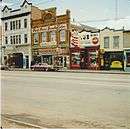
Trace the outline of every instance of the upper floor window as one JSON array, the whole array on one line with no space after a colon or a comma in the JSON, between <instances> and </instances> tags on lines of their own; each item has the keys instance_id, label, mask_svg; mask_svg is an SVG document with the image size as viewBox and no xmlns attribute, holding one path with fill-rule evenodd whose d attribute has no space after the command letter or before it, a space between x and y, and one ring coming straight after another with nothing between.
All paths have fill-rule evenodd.
<instances>
[{"instance_id":1,"label":"upper floor window","mask_svg":"<svg viewBox=\"0 0 130 129\"><path fill-rule=\"evenodd\" d=\"M18 41L20 45L21 43L21 35L17 36L19 37L19 41Z\"/></svg>"},{"instance_id":2,"label":"upper floor window","mask_svg":"<svg viewBox=\"0 0 130 129\"><path fill-rule=\"evenodd\" d=\"M13 21L13 30L15 30L15 21Z\"/></svg>"},{"instance_id":3,"label":"upper floor window","mask_svg":"<svg viewBox=\"0 0 130 129\"><path fill-rule=\"evenodd\" d=\"M66 37L66 31L65 30L61 30L60 33L60 41L65 41Z\"/></svg>"},{"instance_id":4,"label":"upper floor window","mask_svg":"<svg viewBox=\"0 0 130 129\"><path fill-rule=\"evenodd\" d=\"M38 40L39 42L38 37L38 33L34 33L34 44L38 44Z\"/></svg>"},{"instance_id":5,"label":"upper floor window","mask_svg":"<svg viewBox=\"0 0 130 129\"><path fill-rule=\"evenodd\" d=\"M16 40L15 41L15 36L13 36L13 44L17 43L15 42Z\"/></svg>"},{"instance_id":6,"label":"upper floor window","mask_svg":"<svg viewBox=\"0 0 130 129\"><path fill-rule=\"evenodd\" d=\"M51 31L50 34L50 41L52 42L56 42L56 32L55 31Z\"/></svg>"},{"instance_id":7,"label":"upper floor window","mask_svg":"<svg viewBox=\"0 0 130 129\"><path fill-rule=\"evenodd\" d=\"M24 28L27 28L27 19L24 19Z\"/></svg>"},{"instance_id":8,"label":"upper floor window","mask_svg":"<svg viewBox=\"0 0 130 129\"><path fill-rule=\"evenodd\" d=\"M10 43L13 44L13 38L14 37L10 36Z\"/></svg>"},{"instance_id":9,"label":"upper floor window","mask_svg":"<svg viewBox=\"0 0 130 129\"><path fill-rule=\"evenodd\" d=\"M87 39L89 39L89 35L87 35Z\"/></svg>"},{"instance_id":10,"label":"upper floor window","mask_svg":"<svg viewBox=\"0 0 130 129\"><path fill-rule=\"evenodd\" d=\"M13 28L13 24L11 20L10 25L10 30L14 29Z\"/></svg>"},{"instance_id":11,"label":"upper floor window","mask_svg":"<svg viewBox=\"0 0 130 129\"><path fill-rule=\"evenodd\" d=\"M104 37L104 48L109 48L109 37Z\"/></svg>"},{"instance_id":12,"label":"upper floor window","mask_svg":"<svg viewBox=\"0 0 130 129\"><path fill-rule=\"evenodd\" d=\"M18 22L18 20L16 20L16 29L19 29Z\"/></svg>"},{"instance_id":13,"label":"upper floor window","mask_svg":"<svg viewBox=\"0 0 130 129\"><path fill-rule=\"evenodd\" d=\"M119 36L114 36L113 39L113 48L118 49L119 47Z\"/></svg>"},{"instance_id":14,"label":"upper floor window","mask_svg":"<svg viewBox=\"0 0 130 129\"><path fill-rule=\"evenodd\" d=\"M24 43L27 43L28 41L27 34L24 34Z\"/></svg>"},{"instance_id":15,"label":"upper floor window","mask_svg":"<svg viewBox=\"0 0 130 129\"><path fill-rule=\"evenodd\" d=\"M42 32L42 43L45 43L47 40L47 33L46 32Z\"/></svg>"},{"instance_id":16,"label":"upper floor window","mask_svg":"<svg viewBox=\"0 0 130 129\"><path fill-rule=\"evenodd\" d=\"M5 31L7 31L8 27L8 23L6 21L5 26Z\"/></svg>"},{"instance_id":17,"label":"upper floor window","mask_svg":"<svg viewBox=\"0 0 130 129\"><path fill-rule=\"evenodd\" d=\"M5 37L5 44L8 44L8 37Z\"/></svg>"},{"instance_id":18,"label":"upper floor window","mask_svg":"<svg viewBox=\"0 0 130 129\"><path fill-rule=\"evenodd\" d=\"M18 26L19 30L21 27L21 20L18 20L18 21L19 26L18 24L19 28Z\"/></svg>"},{"instance_id":19,"label":"upper floor window","mask_svg":"<svg viewBox=\"0 0 130 129\"><path fill-rule=\"evenodd\" d=\"M17 45L19 41L18 40L18 35L16 35L16 43Z\"/></svg>"}]
</instances>

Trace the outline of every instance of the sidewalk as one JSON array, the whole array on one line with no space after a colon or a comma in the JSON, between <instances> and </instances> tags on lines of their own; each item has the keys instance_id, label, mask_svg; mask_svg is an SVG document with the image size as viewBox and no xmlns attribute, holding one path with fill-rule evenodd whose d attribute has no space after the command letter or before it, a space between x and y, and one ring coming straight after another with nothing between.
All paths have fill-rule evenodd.
<instances>
[{"instance_id":1,"label":"sidewalk","mask_svg":"<svg viewBox=\"0 0 130 129\"><path fill-rule=\"evenodd\" d=\"M105 74L130 74L130 72L128 72L117 70L107 70L109 71L103 70L73 70L63 69L58 71L59 72L65 72L78 73L92 73ZM32 71L29 69L15 68L16 69L12 69L9 71ZM35 72L35 71L34 70L34 72Z\"/></svg>"},{"instance_id":2,"label":"sidewalk","mask_svg":"<svg viewBox=\"0 0 130 129\"><path fill-rule=\"evenodd\" d=\"M79 73L93 73L106 74L130 74L130 72L128 72L117 70L108 70L110 71L102 70L60 70L60 72L66 72Z\"/></svg>"}]
</instances>

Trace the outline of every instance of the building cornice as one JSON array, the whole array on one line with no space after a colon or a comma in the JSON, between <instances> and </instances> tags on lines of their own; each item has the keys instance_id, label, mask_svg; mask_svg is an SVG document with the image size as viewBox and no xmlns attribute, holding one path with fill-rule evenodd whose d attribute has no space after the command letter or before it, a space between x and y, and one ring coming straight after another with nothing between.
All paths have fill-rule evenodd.
<instances>
[{"instance_id":1,"label":"building cornice","mask_svg":"<svg viewBox=\"0 0 130 129\"><path fill-rule=\"evenodd\" d=\"M25 16L29 16L27 15L31 14L31 12L25 12L27 13L23 13L10 16L0 18L2 19L0 20L6 20L10 19L17 18Z\"/></svg>"}]
</instances>

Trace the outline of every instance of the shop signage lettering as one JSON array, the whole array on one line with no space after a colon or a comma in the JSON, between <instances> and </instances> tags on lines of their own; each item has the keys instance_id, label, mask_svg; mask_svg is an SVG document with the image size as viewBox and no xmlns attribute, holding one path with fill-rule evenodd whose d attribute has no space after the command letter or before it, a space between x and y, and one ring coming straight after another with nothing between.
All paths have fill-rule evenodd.
<instances>
[{"instance_id":1,"label":"shop signage lettering","mask_svg":"<svg viewBox=\"0 0 130 129\"><path fill-rule=\"evenodd\" d=\"M80 46L79 36L77 31L73 31L75 32L71 32L71 48L78 47Z\"/></svg>"},{"instance_id":2,"label":"shop signage lettering","mask_svg":"<svg viewBox=\"0 0 130 129\"><path fill-rule=\"evenodd\" d=\"M58 30L67 29L67 25L65 24L59 24L61 25L56 25L43 27L37 27L33 29L32 30L33 33L36 32L49 31L55 30L58 29Z\"/></svg>"}]
</instances>

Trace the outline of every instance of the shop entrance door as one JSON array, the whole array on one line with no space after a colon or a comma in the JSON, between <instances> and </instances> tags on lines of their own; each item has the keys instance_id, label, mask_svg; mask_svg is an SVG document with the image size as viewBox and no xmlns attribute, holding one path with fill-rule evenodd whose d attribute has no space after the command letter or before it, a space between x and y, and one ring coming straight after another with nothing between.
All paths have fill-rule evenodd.
<instances>
[{"instance_id":1,"label":"shop entrance door","mask_svg":"<svg viewBox=\"0 0 130 129\"><path fill-rule=\"evenodd\" d=\"M23 54L21 53L13 53L14 61L15 64L14 64L16 68L23 68Z\"/></svg>"},{"instance_id":2,"label":"shop entrance door","mask_svg":"<svg viewBox=\"0 0 130 129\"><path fill-rule=\"evenodd\" d=\"M29 55L25 56L26 66L26 68L29 68L29 56L27 56Z\"/></svg>"}]
</instances>

